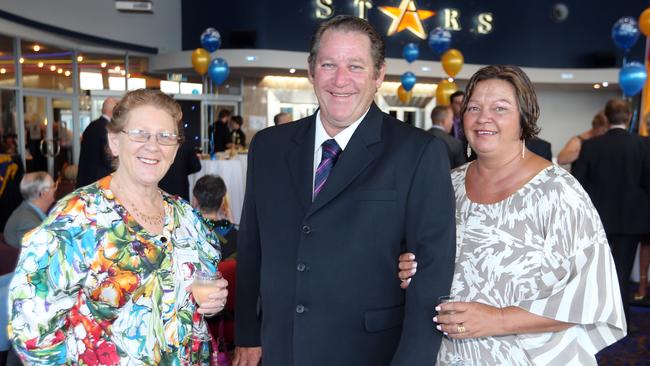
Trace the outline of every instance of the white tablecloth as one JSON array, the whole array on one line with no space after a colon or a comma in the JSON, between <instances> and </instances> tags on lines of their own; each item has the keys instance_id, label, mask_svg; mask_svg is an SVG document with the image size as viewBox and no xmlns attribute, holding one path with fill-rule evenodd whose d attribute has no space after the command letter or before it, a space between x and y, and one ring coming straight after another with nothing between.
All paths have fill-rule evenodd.
<instances>
[{"instance_id":1,"label":"white tablecloth","mask_svg":"<svg viewBox=\"0 0 650 366\"><path fill-rule=\"evenodd\" d=\"M247 166L247 155L238 155L237 157L229 160L201 160L202 169L197 173L190 175L188 178L190 186L190 195L192 191L195 183L202 175L211 174L220 176L224 181L226 185L228 198L232 215L232 219L234 223L239 224L241 216L244 197L246 172Z\"/></svg>"}]
</instances>

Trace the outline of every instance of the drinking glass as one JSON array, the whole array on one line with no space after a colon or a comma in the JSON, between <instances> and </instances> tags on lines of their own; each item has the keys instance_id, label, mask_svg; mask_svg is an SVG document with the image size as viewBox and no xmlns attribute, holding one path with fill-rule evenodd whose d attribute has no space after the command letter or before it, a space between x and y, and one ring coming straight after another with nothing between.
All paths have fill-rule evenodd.
<instances>
[{"instance_id":1,"label":"drinking glass","mask_svg":"<svg viewBox=\"0 0 650 366\"><path fill-rule=\"evenodd\" d=\"M213 272L202 270L197 270L194 274L192 285L192 293L195 300L199 306L203 303L209 301L208 295L213 292L217 290L216 284L217 280L222 277L220 271Z\"/></svg>"},{"instance_id":2,"label":"drinking glass","mask_svg":"<svg viewBox=\"0 0 650 366\"><path fill-rule=\"evenodd\" d=\"M458 342L460 341L450 337L449 338L452 343L452 357L449 365L454 366L467 366L470 364L462 358L458 351ZM450 295L446 295L438 298L438 305L445 303L452 302L458 302L463 300L456 296ZM438 314L450 315L455 313L455 311L442 311Z\"/></svg>"}]
</instances>

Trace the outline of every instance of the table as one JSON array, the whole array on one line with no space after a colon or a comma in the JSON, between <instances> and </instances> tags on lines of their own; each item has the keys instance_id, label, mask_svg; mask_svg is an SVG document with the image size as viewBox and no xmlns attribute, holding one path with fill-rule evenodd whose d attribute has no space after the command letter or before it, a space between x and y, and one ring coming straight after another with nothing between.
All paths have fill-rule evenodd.
<instances>
[{"instance_id":1,"label":"table","mask_svg":"<svg viewBox=\"0 0 650 366\"><path fill-rule=\"evenodd\" d=\"M240 154L236 157L229 160L201 160L202 169L197 173L188 176L190 188L190 195L192 191L195 183L203 175L209 174L218 175L224 180L227 191L227 198L230 204L233 223L239 224L243 206L245 187L247 163L247 154Z\"/></svg>"}]
</instances>

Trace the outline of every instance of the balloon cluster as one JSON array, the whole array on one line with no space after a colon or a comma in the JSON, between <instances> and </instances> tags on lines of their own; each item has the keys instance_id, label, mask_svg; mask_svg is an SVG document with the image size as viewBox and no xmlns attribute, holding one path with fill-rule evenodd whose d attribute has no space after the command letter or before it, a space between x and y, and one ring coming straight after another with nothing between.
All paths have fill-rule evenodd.
<instances>
[{"instance_id":1,"label":"balloon cluster","mask_svg":"<svg viewBox=\"0 0 650 366\"><path fill-rule=\"evenodd\" d=\"M638 23L631 17L622 17L613 25L611 33L614 44L623 50L625 54L635 45L638 40L640 35L640 30L645 36L650 36L650 7L641 13ZM647 72L645 66L641 63L632 61L628 62L624 57L622 66L619 72L619 84L623 92L624 96L629 97L636 95L642 90L647 78Z\"/></svg>"},{"instance_id":2,"label":"balloon cluster","mask_svg":"<svg viewBox=\"0 0 650 366\"><path fill-rule=\"evenodd\" d=\"M464 58L462 54L459 50L451 48L451 33L447 30L440 28L435 28L430 32L428 41L430 46L436 54L441 55L441 62L443 69L450 78L454 78L460 71L464 64ZM445 106L450 104L449 96L459 89L456 84L452 81L444 79L439 83L436 92L436 104Z\"/></svg>"},{"instance_id":3,"label":"balloon cluster","mask_svg":"<svg viewBox=\"0 0 650 366\"><path fill-rule=\"evenodd\" d=\"M398 87L397 92L398 99L403 103L408 103L413 95L412 89L416 83L416 77L414 73L409 71L402 74L401 79L401 85ZM404 46L402 54L403 58L409 63L414 62L419 56L419 46L415 43L409 43Z\"/></svg>"},{"instance_id":4,"label":"balloon cluster","mask_svg":"<svg viewBox=\"0 0 650 366\"><path fill-rule=\"evenodd\" d=\"M213 28L207 28L201 35L200 40L203 47L195 49L192 53L191 59L194 70L198 72L201 75L205 75L207 71L210 78L215 84L220 85L226 80L229 74L229 67L227 62L221 58L216 58L211 61L211 53L216 51L221 45L221 37L219 32Z\"/></svg>"}]
</instances>

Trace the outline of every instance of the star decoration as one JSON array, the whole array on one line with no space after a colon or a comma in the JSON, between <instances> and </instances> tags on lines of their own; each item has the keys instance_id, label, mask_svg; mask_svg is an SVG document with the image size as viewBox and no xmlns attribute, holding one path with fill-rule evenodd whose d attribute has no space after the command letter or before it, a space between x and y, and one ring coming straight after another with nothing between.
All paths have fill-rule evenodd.
<instances>
[{"instance_id":1,"label":"star decoration","mask_svg":"<svg viewBox=\"0 0 650 366\"><path fill-rule=\"evenodd\" d=\"M422 24L422 20L425 20L435 15L435 12L427 10L417 10L413 0L402 0L398 7L383 6L379 7L380 11L386 15L392 18L392 22L387 33L388 37L397 32L402 32L405 28L421 39L426 39L426 35Z\"/></svg>"}]
</instances>

